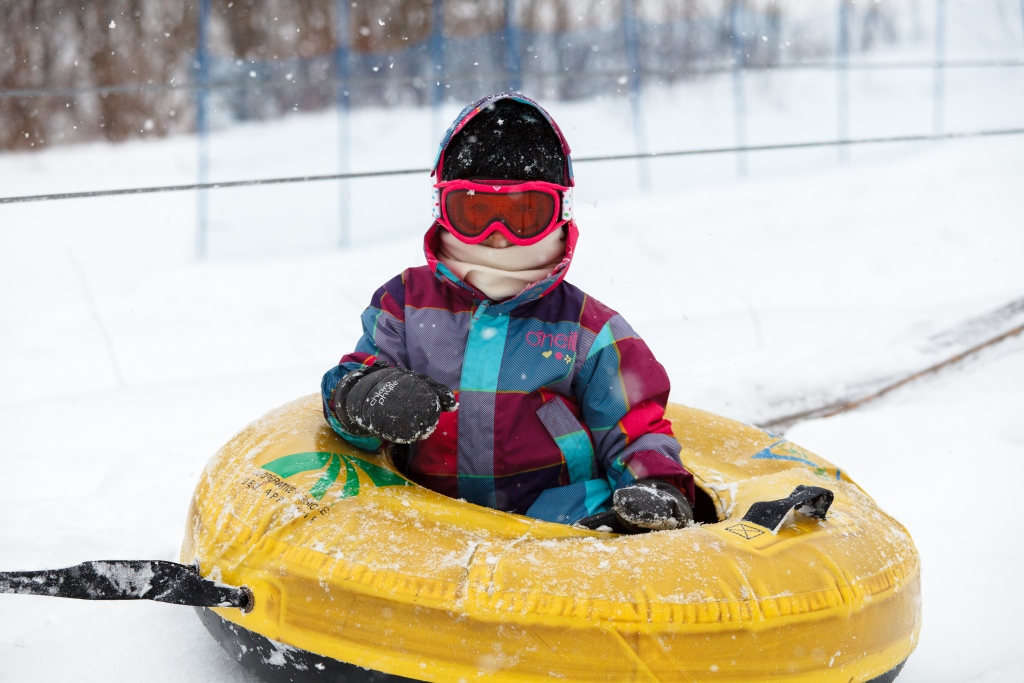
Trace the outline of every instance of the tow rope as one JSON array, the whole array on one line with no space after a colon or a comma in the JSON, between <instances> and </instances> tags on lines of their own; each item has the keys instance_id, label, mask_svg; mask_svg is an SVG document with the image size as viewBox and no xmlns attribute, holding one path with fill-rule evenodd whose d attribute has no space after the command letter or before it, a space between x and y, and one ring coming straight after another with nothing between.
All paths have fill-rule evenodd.
<instances>
[{"instance_id":1,"label":"tow rope","mask_svg":"<svg viewBox=\"0 0 1024 683\"><path fill-rule=\"evenodd\" d=\"M0 572L0 593L47 596L88 600L148 600L180 605L203 607L235 607L247 612L252 609L254 597L247 587L232 587L200 576L197 568L168 561L152 560L109 560L87 562L74 566L60 569L14 572Z\"/></svg>"}]
</instances>

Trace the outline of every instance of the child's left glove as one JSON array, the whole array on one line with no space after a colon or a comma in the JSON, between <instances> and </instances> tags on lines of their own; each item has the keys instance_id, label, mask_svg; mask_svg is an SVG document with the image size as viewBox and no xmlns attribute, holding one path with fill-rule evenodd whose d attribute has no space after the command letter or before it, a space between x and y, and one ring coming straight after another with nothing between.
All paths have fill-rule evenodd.
<instances>
[{"instance_id":1,"label":"child's left glove","mask_svg":"<svg viewBox=\"0 0 1024 683\"><path fill-rule=\"evenodd\" d=\"M640 533L645 531L674 529L685 526L694 520L692 508L686 498L675 486L657 479L641 479L634 484L616 490L613 495L612 511L629 533Z\"/></svg>"},{"instance_id":2,"label":"child's left glove","mask_svg":"<svg viewBox=\"0 0 1024 683\"><path fill-rule=\"evenodd\" d=\"M451 412L457 408L457 401L449 388L425 375L381 364L352 371L339 382L332 396L330 407L346 432L359 436L375 436L394 443L410 443L427 438L436 428L441 412Z\"/></svg>"},{"instance_id":3,"label":"child's left glove","mask_svg":"<svg viewBox=\"0 0 1024 683\"><path fill-rule=\"evenodd\" d=\"M674 486L660 479L646 478L614 491L610 510L598 513L579 520L576 524L588 529L611 531L615 533L634 534L652 531L674 529L686 526L694 519L691 505L683 494Z\"/></svg>"}]
</instances>

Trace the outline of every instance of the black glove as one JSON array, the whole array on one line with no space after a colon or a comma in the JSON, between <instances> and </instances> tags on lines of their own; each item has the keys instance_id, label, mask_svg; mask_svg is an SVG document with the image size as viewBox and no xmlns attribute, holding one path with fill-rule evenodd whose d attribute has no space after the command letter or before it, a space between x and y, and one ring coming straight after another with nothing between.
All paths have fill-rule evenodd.
<instances>
[{"instance_id":1,"label":"black glove","mask_svg":"<svg viewBox=\"0 0 1024 683\"><path fill-rule=\"evenodd\" d=\"M339 383L333 394L330 407L345 430L357 436L375 436L394 443L411 443L428 437L437 426L440 413L453 411L458 407L455 397L449 388L425 375L382 364L375 365L349 372Z\"/></svg>"},{"instance_id":2,"label":"black glove","mask_svg":"<svg viewBox=\"0 0 1024 683\"><path fill-rule=\"evenodd\" d=\"M634 534L657 530L673 529L685 526L693 520L692 508L683 494L671 484L657 479L644 479L614 492L612 509L579 520L576 524L589 529L609 531L621 534Z\"/></svg>"},{"instance_id":3,"label":"black glove","mask_svg":"<svg viewBox=\"0 0 1024 683\"><path fill-rule=\"evenodd\" d=\"M652 530L663 530L681 528L694 520L691 506L685 496L675 487L664 481L656 479L642 479L631 485L616 490L613 495L612 510L620 523L629 533L640 533Z\"/></svg>"}]
</instances>

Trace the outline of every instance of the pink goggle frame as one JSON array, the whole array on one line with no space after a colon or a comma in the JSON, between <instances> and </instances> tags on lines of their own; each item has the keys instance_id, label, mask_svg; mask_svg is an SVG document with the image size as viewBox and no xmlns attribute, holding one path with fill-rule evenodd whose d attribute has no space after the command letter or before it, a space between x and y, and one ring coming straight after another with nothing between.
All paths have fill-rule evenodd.
<instances>
[{"instance_id":1,"label":"pink goggle frame","mask_svg":"<svg viewBox=\"0 0 1024 683\"><path fill-rule=\"evenodd\" d=\"M480 244L496 231L502 233L513 245L524 246L535 244L573 219L572 188L543 181L473 180L453 180L435 183L432 199L432 214L435 220L458 239L468 244Z\"/></svg>"}]
</instances>

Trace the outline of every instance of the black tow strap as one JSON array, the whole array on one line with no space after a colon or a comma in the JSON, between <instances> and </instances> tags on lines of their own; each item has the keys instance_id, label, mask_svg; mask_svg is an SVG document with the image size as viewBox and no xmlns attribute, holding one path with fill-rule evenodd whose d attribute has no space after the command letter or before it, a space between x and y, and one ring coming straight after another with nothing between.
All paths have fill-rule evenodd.
<instances>
[{"instance_id":1,"label":"black tow strap","mask_svg":"<svg viewBox=\"0 0 1024 683\"><path fill-rule=\"evenodd\" d=\"M779 500L754 503L741 521L758 525L769 530L773 533L777 533L788 513L794 509L803 514L820 519L824 519L834 499L833 491L820 487L798 485L788 497Z\"/></svg>"},{"instance_id":2,"label":"black tow strap","mask_svg":"<svg viewBox=\"0 0 1024 683\"><path fill-rule=\"evenodd\" d=\"M62 569L16 572L0 572L0 593L48 596L89 600L149 600L180 605L207 607L237 607L248 613L253 604L253 596L249 588L229 586L201 577L195 567L167 561L151 560L115 560L111 561L92 561Z\"/></svg>"}]
</instances>

